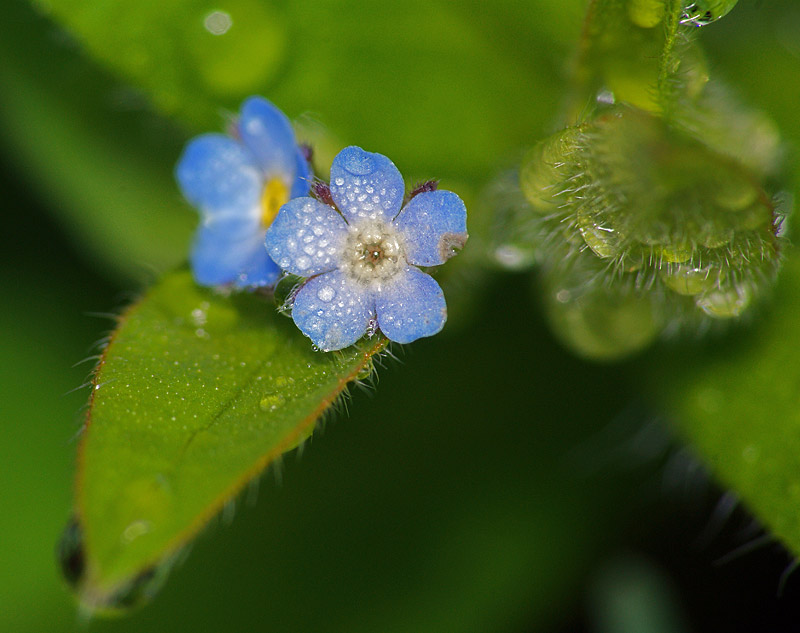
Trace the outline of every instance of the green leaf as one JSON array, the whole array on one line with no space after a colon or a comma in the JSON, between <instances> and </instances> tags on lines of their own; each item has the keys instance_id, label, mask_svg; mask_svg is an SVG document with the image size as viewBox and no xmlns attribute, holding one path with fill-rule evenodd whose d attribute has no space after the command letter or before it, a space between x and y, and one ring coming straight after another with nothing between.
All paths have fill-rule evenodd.
<instances>
[{"instance_id":1,"label":"green leaf","mask_svg":"<svg viewBox=\"0 0 800 633\"><path fill-rule=\"evenodd\" d=\"M660 332L713 327L715 321L738 318L772 286L780 264L777 214L769 186L779 163L779 135L766 116L745 109L718 83L710 83L702 53L682 24L684 5L680 0L594 0L589 3L573 81L573 92L566 119L578 122L536 144L523 159L519 184L528 204L517 197L496 205L494 254L500 265L521 268L539 263L550 318L558 335L577 352L590 358L616 359L645 348Z\"/></svg>"},{"instance_id":2,"label":"green leaf","mask_svg":"<svg viewBox=\"0 0 800 633\"><path fill-rule=\"evenodd\" d=\"M800 339L800 253L792 248L785 264L771 308L754 327L738 329L725 338L716 337L701 344L685 345L674 351L669 359L654 359L657 366L650 373L651 389L671 411L681 430L724 485L730 486L765 525L797 555L800 551L800 416L800 364L798 360Z\"/></svg>"},{"instance_id":3,"label":"green leaf","mask_svg":"<svg viewBox=\"0 0 800 633\"><path fill-rule=\"evenodd\" d=\"M330 149L351 143L388 154L406 175L408 165L420 170L408 177L487 177L497 164L518 148L521 139L542 128L557 100L554 93L571 36L577 33L583 0L548 0L534 11L511 0L478 6L466 1L456 3L415 0L366 7L355 0L301 0L289 3L260 0L232 0L221 5L207 0L143 1L132 3L121 0L48 0L50 15L78 39L87 52L107 69L144 91L159 111L181 121L197 132L219 129L222 109L235 112L244 98L252 94L265 94L291 116L307 111L337 136ZM224 34L214 35L204 26L206 18L217 9L229 14L231 26ZM323 168L328 157L319 154Z\"/></svg>"},{"instance_id":4,"label":"green leaf","mask_svg":"<svg viewBox=\"0 0 800 633\"><path fill-rule=\"evenodd\" d=\"M349 382L370 373L373 356L385 348L385 338L372 339L339 353L317 353L290 320L276 314L272 303L257 295L224 296L196 287L187 271L170 274L124 315L96 371L87 425L80 447L77 481L77 524L69 527L62 545L62 565L88 607L127 607L152 593L151 583L160 579L170 557L266 466L307 438L319 418L340 396Z\"/></svg>"},{"instance_id":5,"label":"green leaf","mask_svg":"<svg viewBox=\"0 0 800 633\"><path fill-rule=\"evenodd\" d=\"M36 16L23 2L13 2L4 7L4 19L0 23L0 81L5 88L0 93L0 135L11 144L15 165L26 171L33 189L50 203L49 208L84 253L103 262L103 271L113 277L142 280L181 264L197 217L181 198L171 172L183 141L176 130L144 108L143 99L91 64L75 50L75 46L48 21Z\"/></svg>"}]
</instances>

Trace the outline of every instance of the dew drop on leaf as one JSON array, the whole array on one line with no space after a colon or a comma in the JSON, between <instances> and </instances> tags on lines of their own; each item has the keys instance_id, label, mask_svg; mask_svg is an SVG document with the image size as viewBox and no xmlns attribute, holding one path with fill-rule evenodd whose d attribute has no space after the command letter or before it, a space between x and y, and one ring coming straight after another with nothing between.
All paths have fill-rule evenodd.
<instances>
[{"instance_id":1,"label":"dew drop on leaf","mask_svg":"<svg viewBox=\"0 0 800 633\"><path fill-rule=\"evenodd\" d=\"M259 406L261 410L267 412L274 411L285 403L285 398L280 394L270 394L263 397L260 401Z\"/></svg>"},{"instance_id":2,"label":"dew drop on leaf","mask_svg":"<svg viewBox=\"0 0 800 633\"><path fill-rule=\"evenodd\" d=\"M728 289L717 289L700 296L696 301L697 306L701 308L705 313L712 317L721 318L731 318L739 316L749 305L751 298L751 293L746 286L739 285Z\"/></svg>"}]
</instances>

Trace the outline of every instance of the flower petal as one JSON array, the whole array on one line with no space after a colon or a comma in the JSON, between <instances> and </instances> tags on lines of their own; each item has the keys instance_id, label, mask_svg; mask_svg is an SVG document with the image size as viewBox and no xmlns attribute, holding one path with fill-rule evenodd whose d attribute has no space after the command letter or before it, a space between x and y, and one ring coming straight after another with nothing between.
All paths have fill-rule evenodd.
<instances>
[{"instance_id":1,"label":"flower petal","mask_svg":"<svg viewBox=\"0 0 800 633\"><path fill-rule=\"evenodd\" d=\"M259 97L251 97L244 102L241 109L238 128L242 140L256 158L257 162L268 178L281 174L287 183L293 183L296 175L297 165L297 145L293 129L289 120L283 112L266 99Z\"/></svg>"},{"instance_id":2,"label":"flower petal","mask_svg":"<svg viewBox=\"0 0 800 633\"><path fill-rule=\"evenodd\" d=\"M310 197L292 199L282 207L266 234L266 242L268 253L279 266L292 274L307 277L329 271L338 267L341 254L341 248L347 233L347 224L332 207Z\"/></svg>"},{"instance_id":3,"label":"flower petal","mask_svg":"<svg viewBox=\"0 0 800 633\"><path fill-rule=\"evenodd\" d=\"M334 159L330 174L330 187L332 198L346 219L352 221L361 218L380 219L387 222L394 218L401 207L404 194L404 183L400 172L388 158L380 154L367 152L358 147L351 146L342 150Z\"/></svg>"},{"instance_id":4,"label":"flower petal","mask_svg":"<svg viewBox=\"0 0 800 633\"><path fill-rule=\"evenodd\" d=\"M305 156L299 147L296 153L296 168L294 181L291 187L290 198L294 198L298 197L307 196L310 190L313 178L313 173L310 165Z\"/></svg>"},{"instance_id":5,"label":"flower petal","mask_svg":"<svg viewBox=\"0 0 800 633\"><path fill-rule=\"evenodd\" d=\"M309 279L296 294L292 310L292 316L299 329L312 340L315 345L324 351L338 350L353 344L366 332L370 320L374 313L374 300L371 292L347 279L341 271L333 271Z\"/></svg>"},{"instance_id":6,"label":"flower petal","mask_svg":"<svg viewBox=\"0 0 800 633\"><path fill-rule=\"evenodd\" d=\"M270 285L277 281L280 271L278 267L269 257L264 246L264 231L259 229L258 225L235 218L207 223L201 226L196 237L191 256L191 263L195 279L199 285L210 286L233 284L239 287L249 287Z\"/></svg>"},{"instance_id":7,"label":"flower petal","mask_svg":"<svg viewBox=\"0 0 800 633\"><path fill-rule=\"evenodd\" d=\"M443 190L420 193L414 197L395 219L394 223L406 236L406 255L409 263L420 266L433 266L442 264L456 253L465 243L468 237L466 226L466 209L462 200L453 192Z\"/></svg>"},{"instance_id":8,"label":"flower petal","mask_svg":"<svg viewBox=\"0 0 800 633\"><path fill-rule=\"evenodd\" d=\"M224 135L218 134L205 134L196 138L188 144L176 168L176 177L184 195L191 203L207 213L245 213L258 204L263 188L263 175L257 167L251 154L238 142Z\"/></svg>"},{"instance_id":9,"label":"flower petal","mask_svg":"<svg viewBox=\"0 0 800 633\"><path fill-rule=\"evenodd\" d=\"M409 267L378 291L375 298L378 324L381 330L389 339L401 343L409 343L419 338L434 335L442 329L447 317L446 303L441 289L436 281L430 276L413 267Z\"/></svg>"},{"instance_id":10,"label":"flower petal","mask_svg":"<svg viewBox=\"0 0 800 633\"><path fill-rule=\"evenodd\" d=\"M263 239L258 239L258 247L254 251L251 258L245 262L237 280L233 283L238 287L243 288L250 288L272 286L277 282L282 273L281 269L276 264L269 256L263 243Z\"/></svg>"}]
</instances>

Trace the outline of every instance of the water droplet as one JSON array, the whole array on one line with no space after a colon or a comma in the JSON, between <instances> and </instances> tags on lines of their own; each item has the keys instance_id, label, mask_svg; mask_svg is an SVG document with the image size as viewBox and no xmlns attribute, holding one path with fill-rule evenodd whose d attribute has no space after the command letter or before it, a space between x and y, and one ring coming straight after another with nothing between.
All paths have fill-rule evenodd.
<instances>
[{"instance_id":1,"label":"water droplet","mask_svg":"<svg viewBox=\"0 0 800 633\"><path fill-rule=\"evenodd\" d=\"M719 277L717 272L708 267L699 268L688 265L676 265L662 269L661 273L661 277L667 287L679 294L687 296L697 295L702 292L712 290L718 283Z\"/></svg>"},{"instance_id":2,"label":"water droplet","mask_svg":"<svg viewBox=\"0 0 800 633\"><path fill-rule=\"evenodd\" d=\"M204 20L204 28L210 33L214 35L223 35L229 30L233 23L231 16L227 13L223 11L213 11L206 16Z\"/></svg>"},{"instance_id":3,"label":"water droplet","mask_svg":"<svg viewBox=\"0 0 800 633\"><path fill-rule=\"evenodd\" d=\"M689 0L685 5L684 12L684 16L681 22L691 24L698 27L707 25L727 15L736 5L739 0Z\"/></svg>"},{"instance_id":4,"label":"water droplet","mask_svg":"<svg viewBox=\"0 0 800 633\"><path fill-rule=\"evenodd\" d=\"M318 291L318 297L321 301L328 302L332 300L335 295L335 292L333 288L329 286L325 286Z\"/></svg>"},{"instance_id":5,"label":"water droplet","mask_svg":"<svg viewBox=\"0 0 800 633\"><path fill-rule=\"evenodd\" d=\"M579 230L585 242L589 247L598 257L605 258L613 257L620 251L620 238L619 233L610 227L600 225L593 220L587 212L580 210L577 215L577 221Z\"/></svg>"},{"instance_id":6,"label":"water droplet","mask_svg":"<svg viewBox=\"0 0 800 633\"><path fill-rule=\"evenodd\" d=\"M207 323L208 315L208 311L210 304L204 301L196 308L191 311L191 318L194 325L199 328L203 326Z\"/></svg>"},{"instance_id":7,"label":"water droplet","mask_svg":"<svg viewBox=\"0 0 800 633\"><path fill-rule=\"evenodd\" d=\"M606 89L598 92L596 96L596 101L601 104L608 105L614 105L616 101L615 94L611 91Z\"/></svg>"},{"instance_id":8,"label":"water droplet","mask_svg":"<svg viewBox=\"0 0 800 633\"><path fill-rule=\"evenodd\" d=\"M152 531L152 522L145 520L137 520L128 525L123 532L122 539L125 544L129 544L136 539Z\"/></svg>"},{"instance_id":9,"label":"water droplet","mask_svg":"<svg viewBox=\"0 0 800 633\"><path fill-rule=\"evenodd\" d=\"M345 156L343 163L343 167L349 172L354 175L367 175L373 172L375 168L373 159L370 153L359 149L357 150L349 151ZM356 186L360 185L360 178L351 178L351 183Z\"/></svg>"},{"instance_id":10,"label":"water droplet","mask_svg":"<svg viewBox=\"0 0 800 633\"><path fill-rule=\"evenodd\" d=\"M530 267L535 262L535 250L531 248L521 248L515 245L509 244L503 244L495 249L494 254L494 258L500 265L513 270L519 270Z\"/></svg>"},{"instance_id":11,"label":"water droplet","mask_svg":"<svg viewBox=\"0 0 800 633\"><path fill-rule=\"evenodd\" d=\"M689 261L692 255L692 249L690 245L682 244L671 244L656 249L657 252L662 262L671 263L683 263Z\"/></svg>"},{"instance_id":12,"label":"water droplet","mask_svg":"<svg viewBox=\"0 0 800 633\"><path fill-rule=\"evenodd\" d=\"M267 395L262 398L259 404L262 411L271 412L276 410L285 403L285 399L283 395L275 393Z\"/></svg>"},{"instance_id":13,"label":"water droplet","mask_svg":"<svg viewBox=\"0 0 800 633\"><path fill-rule=\"evenodd\" d=\"M576 289L556 286L548 289L547 302L548 315L552 326L561 340L582 356L595 359L617 359L639 351L656 337L661 327L657 314L649 297L627 292L625 288L610 286L597 287L588 292L583 292L583 285ZM550 282L545 277L545 284Z\"/></svg>"},{"instance_id":14,"label":"water droplet","mask_svg":"<svg viewBox=\"0 0 800 633\"><path fill-rule=\"evenodd\" d=\"M361 381L369 379L373 372L374 367L371 358L365 365L360 368L357 373L355 379Z\"/></svg>"},{"instance_id":15,"label":"water droplet","mask_svg":"<svg viewBox=\"0 0 800 633\"><path fill-rule=\"evenodd\" d=\"M696 305L701 308L704 312L710 316L718 318L731 318L739 316L749 305L751 298L751 293L748 288L740 285L729 289L716 289L706 293L697 298Z\"/></svg>"},{"instance_id":16,"label":"water droplet","mask_svg":"<svg viewBox=\"0 0 800 633\"><path fill-rule=\"evenodd\" d=\"M274 383L277 388L283 388L292 382L294 382L293 378L280 375L274 378Z\"/></svg>"}]
</instances>

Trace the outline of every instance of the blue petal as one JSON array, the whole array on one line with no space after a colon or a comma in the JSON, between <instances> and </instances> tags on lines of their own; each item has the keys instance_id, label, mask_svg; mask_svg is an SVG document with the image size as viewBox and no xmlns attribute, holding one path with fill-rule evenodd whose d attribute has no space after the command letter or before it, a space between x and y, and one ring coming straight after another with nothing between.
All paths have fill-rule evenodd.
<instances>
[{"instance_id":1,"label":"blue petal","mask_svg":"<svg viewBox=\"0 0 800 633\"><path fill-rule=\"evenodd\" d=\"M324 351L338 350L353 344L364 335L374 312L374 299L370 291L349 280L339 271L333 271L310 279L302 286L295 298L292 310L292 316L299 329L312 340L315 345Z\"/></svg>"},{"instance_id":2,"label":"blue petal","mask_svg":"<svg viewBox=\"0 0 800 633\"><path fill-rule=\"evenodd\" d=\"M233 284L240 287L270 285L276 281L279 275L279 268L269 258L263 243L264 231L250 221L243 221L237 218L229 218L224 220L207 223L201 226L196 236L191 256L191 263L195 279L199 285L210 286Z\"/></svg>"},{"instance_id":3,"label":"blue petal","mask_svg":"<svg viewBox=\"0 0 800 633\"><path fill-rule=\"evenodd\" d=\"M330 206L310 197L294 198L282 207L266 234L266 244L268 253L281 268L293 274L308 277L335 269L339 266L342 245L347 233L347 225L340 215Z\"/></svg>"},{"instance_id":4,"label":"blue petal","mask_svg":"<svg viewBox=\"0 0 800 633\"><path fill-rule=\"evenodd\" d=\"M242 105L238 128L242 140L252 153L268 179L280 174L287 183L294 183L297 167L297 145L291 123L284 113L267 100L260 97L251 97Z\"/></svg>"},{"instance_id":5,"label":"blue petal","mask_svg":"<svg viewBox=\"0 0 800 633\"><path fill-rule=\"evenodd\" d=\"M409 343L419 338L434 335L442 329L447 317L446 303L441 288L433 278L413 267L409 267L376 293L376 309L378 324L381 330L389 339L401 343Z\"/></svg>"},{"instance_id":6,"label":"blue petal","mask_svg":"<svg viewBox=\"0 0 800 633\"><path fill-rule=\"evenodd\" d=\"M414 197L393 222L406 236L406 255L409 263L420 266L433 266L442 264L464 246L468 236L466 228L466 209L462 200L454 193L442 190L421 193Z\"/></svg>"},{"instance_id":7,"label":"blue petal","mask_svg":"<svg viewBox=\"0 0 800 633\"><path fill-rule=\"evenodd\" d=\"M344 149L334 158L330 175L330 188L332 197L337 206L347 220L351 221L361 218L381 219L388 222L396 216L401 207L404 194L404 183L400 172L388 158L380 154L367 152L358 147L351 146Z\"/></svg>"},{"instance_id":8,"label":"blue petal","mask_svg":"<svg viewBox=\"0 0 800 633\"><path fill-rule=\"evenodd\" d=\"M220 134L206 134L196 138L188 144L176 168L176 177L184 195L192 204L209 213L240 212L245 213L259 203L263 187L263 175L257 167L251 154L239 142Z\"/></svg>"},{"instance_id":9,"label":"blue petal","mask_svg":"<svg viewBox=\"0 0 800 633\"><path fill-rule=\"evenodd\" d=\"M313 178L313 172L309 163L306 159L301 149L298 148L296 154L296 175L290 191L290 198L294 198L298 197L307 196L310 190Z\"/></svg>"},{"instance_id":10,"label":"blue petal","mask_svg":"<svg viewBox=\"0 0 800 633\"><path fill-rule=\"evenodd\" d=\"M234 285L241 288L250 288L272 286L277 282L282 273L281 269L277 265L269 256L263 243L263 239L259 239L259 246L254 252L251 258L245 262L243 267Z\"/></svg>"}]
</instances>

